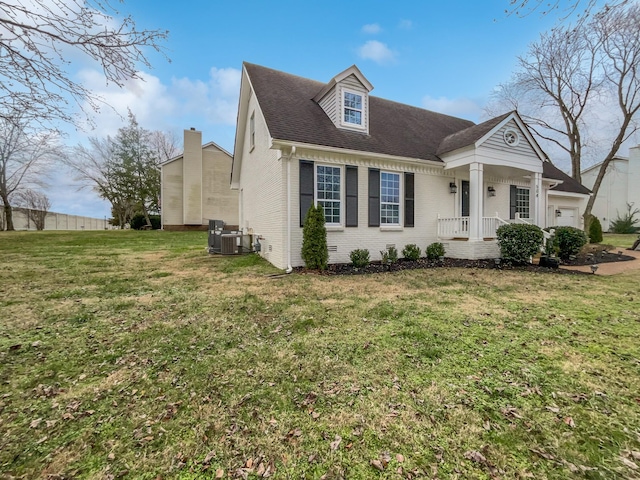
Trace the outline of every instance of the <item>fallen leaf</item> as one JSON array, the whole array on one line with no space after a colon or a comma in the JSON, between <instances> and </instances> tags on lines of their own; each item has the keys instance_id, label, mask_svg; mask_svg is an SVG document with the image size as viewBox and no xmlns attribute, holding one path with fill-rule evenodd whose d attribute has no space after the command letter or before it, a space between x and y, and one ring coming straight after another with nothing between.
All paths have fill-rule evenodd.
<instances>
[{"instance_id":1,"label":"fallen leaf","mask_svg":"<svg viewBox=\"0 0 640 480\"><path fill-rule=\"evenodd\" d=\"M40 418L38 418L30 422L30 428L34 429L38 427L42 421L44 419Z\"/></svg>"},{"instance_id":2,"label":"fallen leaf","mask_svg":"<svg viewBox=\"0 0 640 480\"><path fill-rule=\"evenodd\" d=\"M631 451L630 453L633 458L637 460L640 460L640 452L638 451Z\"/></svg>"},{"instance_id":3,"label":"fallen leaf","mask_svg":"<svg viewBox=\"0 0 640 480\"><path fill-rule=\"evenodd\" d=\"M209 464L214 457L216 456L216 452L212 450L208 453L203 461L203 464Z\"/></svg>"},{"instance_id":4,"label":"fallen leaf","mask_svg":"<svg viewBox=\"0 0 640 480\"><path fill-rule=\"evenodd\" d=\"M396 454L396 461L400 463L403 463L404 461L405 460L403 455L401 454Z\"/></svg>"},{"instance_id":5,"label":"fallen leaf","mask_svg":"<svg viewBox=\"0 0 640 480\"><path fill-rule=\"evenodd\" d=\"M559 413L560 410L559 407L551 406L546 406L545 408L550 411L554 413Z\"/></svg>"},{"instance_id":6,"label":"fallen leaf","mask_svg":"<svg viewBox=\"0 0 640 480\"><path fill-rule=\"evenodd\" d=\"M331 450L337 450L342 440L342 437L338 435L336 435L334 441L330 443L330 446Z\"/></svg>"},{"instance_id":7,"label":"fallen leaf","mask_svg":"<svg viewBox=\"0 0 640 480\"><path fill-rule=\"evenodd\" d=\"M563 421L564 421L564 423L573 428L575 428L575 424L573 419L571 418L573 417L567 416L569 417L565 417Z\"/></svg>"},{"instance_id":8,"label":"fallen leaf","mask_svg":"<svg viewBox=\"0 0 640 480\"><path fill-rule=\"evenodd\" d=\"M109 459L107 460L113 460L115 459L115 455L112 451L111 453L109 453L107 458Z\"/></svg>"},{"instance_id":9,"label":"fallen leaf","mask_svg":"<svg viewBox=\"0 0 640 480\"><path fill-rule=\"evenodd\" d=\"M215 478L218 479L220 479L224 477L224 473L225 473L223 469L218 469L216 470L216 474Z\"/></svg>"},{"instance_id":10,"label":"fallen leaf","mask_svg":"<svg viewBox=\"0 0 640 480\"><path fill-rule=\"evenodd\" d=\"M486 463L486 458L479 451L468 451L464 453L464 457L475 462L480 463Z\"/></svg>"},{"instance_id":11,"label":"fallen leaf","mask_svg":"<svg viewBox=\"0 0 640 480\"><path fill-rule=\"evenodd\" d=\"M380 471L384 471L384 467L382 463L379 460L375 459L370 461L371 465Z\"/></svg>"}]
</instances>

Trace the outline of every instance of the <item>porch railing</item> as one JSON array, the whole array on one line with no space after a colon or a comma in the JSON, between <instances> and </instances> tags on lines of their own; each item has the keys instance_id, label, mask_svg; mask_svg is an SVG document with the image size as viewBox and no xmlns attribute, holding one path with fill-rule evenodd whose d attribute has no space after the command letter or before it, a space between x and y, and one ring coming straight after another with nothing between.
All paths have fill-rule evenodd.
<instances>
[{"instance_id":1,"label":"porch railing","mask_svg":"<svg viewBox=\"0 0 640 480\"><path fill-rule=\"evenodd\" d=\"M438 217L438 236L441 238L469 238L469 217ZM496 232L500 225L509 223L502 219L496 214L494 217L482 217L482 234L483 238L497 238Z\"/></svg>"},{"instance_id":2,"label":"porch railing","mask_svg":"<svg viewBox=\"0 0 640 480\"><path fill-rule=\"evenodd\" d=\"M438 216L438 238L469 238L470 217L442 217ZM497 238L497 230L502 224L515 223L531 224L531 220L522 218L516 213L515 219L509 221L501 219L496 212L496 215L491 217L482 217L482 238ZM545 241L551 238L551 234L543 230L543 234Z\"/></svg>"},{"instance_id":3,"label":"porch railing","mask_svg":"<svg viewBox=\"0 0 640 480\"><path fill-rule=\"evenodd\" d=\"M438 237L443 238L469 238L469 217L451 217L443 218L439 216L438 219Z\"/></svg>"}]
</instances>

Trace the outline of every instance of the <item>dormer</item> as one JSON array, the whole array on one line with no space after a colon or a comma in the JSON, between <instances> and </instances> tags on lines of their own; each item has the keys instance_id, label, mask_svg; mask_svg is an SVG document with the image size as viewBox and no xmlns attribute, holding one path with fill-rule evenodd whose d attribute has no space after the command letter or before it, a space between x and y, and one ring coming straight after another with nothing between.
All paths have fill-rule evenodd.
<instances>
[{"instance_id":1,"label":"dormer","mask_svg":"<svg viewBox=\"0 0 640 480\"><path fill-rule=\"evenodd\" d=\"M321 107L337 128L369 134L369 93L373 88L372 84L366 79L357 66L353 65L331 79L313 99Z\"/></svg>"}]
</instances>

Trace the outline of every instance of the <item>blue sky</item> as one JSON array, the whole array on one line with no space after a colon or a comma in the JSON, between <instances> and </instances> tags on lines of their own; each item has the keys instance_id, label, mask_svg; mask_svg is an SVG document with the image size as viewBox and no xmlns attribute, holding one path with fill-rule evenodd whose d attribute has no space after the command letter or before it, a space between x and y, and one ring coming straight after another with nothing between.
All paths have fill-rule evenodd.
<instances>
[{"instance_id":1,"label":"blue sky","mask_svg":"<svg viewBox=\"0 0 640 480\"><path fill-rule=\"evenodd\" d=\"M241 66L246 61L325 82L355 63L374 86L373 95L477 121L483 120L482 110L496 85L508 81L515 68L518 55L526 54L527 46L557 22L558 15L542 16L536 12L523 18L505 15L509 0L391 1L310 2L292 1L205 1L130 0L120 7L135 18L139 27L169 30L169 37L164 45L170 61L152 52L153 70L143 72L145 82L129 82L124 89L106 85L96 66L80 65L75 73L85 84L99 93L125 118L129 107L145 129L170 131L181 141L183 130L192 127L203 131L203 142L214 141L232 153ZM78 191L69 175L59 171L48 190L54 211L101 217L110 215L109 206L88 189ZM125 122L112 111L106 108L95 117L96 127L93 131L71 131L66 143L85 142L87 137L113 135Z\"/></svg>"}]
</instances>

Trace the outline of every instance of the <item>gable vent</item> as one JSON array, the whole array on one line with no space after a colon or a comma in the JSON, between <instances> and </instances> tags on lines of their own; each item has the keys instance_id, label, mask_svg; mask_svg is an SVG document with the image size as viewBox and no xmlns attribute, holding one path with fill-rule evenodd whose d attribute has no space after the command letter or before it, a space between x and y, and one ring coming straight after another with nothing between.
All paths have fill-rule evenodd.
<instances>
[{"instance_id":1,"label":"gable vent","mask_svg":"<svg viewBox=\"0 0 640 480\"><path fill-rule=\"evenodd\" d=\"M328 252L337 252L338 250L338 249L337 245L327 246Z\"/></svg>"}]
</instances>

